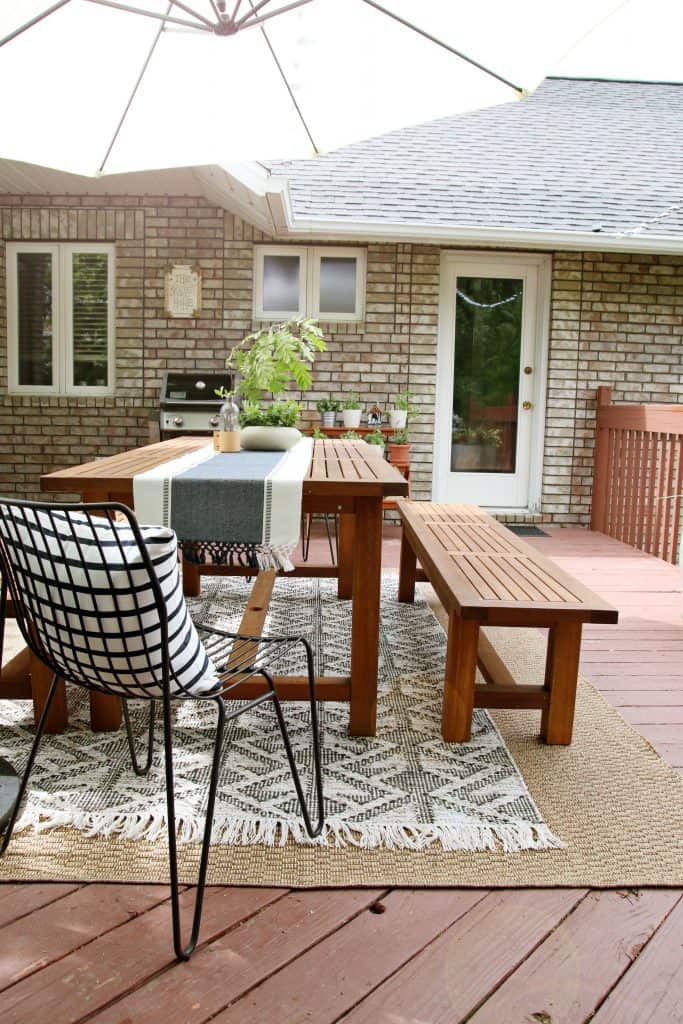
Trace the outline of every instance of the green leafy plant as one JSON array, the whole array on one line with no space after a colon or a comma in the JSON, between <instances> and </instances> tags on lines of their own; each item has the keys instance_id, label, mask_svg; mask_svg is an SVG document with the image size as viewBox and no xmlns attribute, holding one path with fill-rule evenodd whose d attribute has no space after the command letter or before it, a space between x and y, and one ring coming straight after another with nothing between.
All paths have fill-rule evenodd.
<instances>
[{"instance_id":1,"label":"green leafy plant","mask_svg":"<svg viewBox=\"0 0 683 1024\"><path fill-rule=\"evenodd\" d=\"M357 393L351 393L341 402L341 408L344 410L357 410L361 408L359 397Z\"/></svg>"},{"instance_id":2,"label":"green leafy plant","mask_svg":"<svg viewBox=\"0 0 683 1024\"><path fill-rule=\"evenodd\" d=\"M336 399L325 398L319 400L316 404L317 411L322 414L328 412L337 412L339 409L339 403Z\"/></svg>"},{"instance_id":3,"label":"green leafy plant","mask_svg":"<svg viewBox=\"0 0 683 1024\"><path fill-rule=\"evenodd\" d=\"M224 400L231 398L239 392L229 389L224 386L217 389L214 389L214 393L219 397Z\"/></svg>"},{"instance_id":4,"label":"green leafy plant","mask_svg":"<svg viewBox=\"0 0 683 1024\"><path fill-rule=\"evenodd\" d=\"M408 444L408 436L406 430L399 429L394 432L390 439L390 444L403 445Z\"/></svg>"},{"instance_id":5,"label":"green leafy plant","mask_svg":"<svg viewBox=\"0 0 683 1024\"><path fill-rule=\"evenodd\" d=\"M477 429L471 427L463 426L453 430L452 435L452 442L455 444L473 444L480 443L479 432Z\"/></svg>"},{"instance_id":6,"label":"green leafy plant","mask_svg":"<svg viewBox=\"0 0 683 1024\"><path fill-rule=\"evenodd\" d=\"M363 439L368 443L384 447L385 441L384 436L381 430L376 430L364 435Z\"/></svg>"},{"instance_id":7,"label":"green leafy plant","mask_svg":"<svg viewBox=\"0 0 683 1024\"><path fill-rule=\"evenodd\" d=\"M241 427L254 426L275 426L292 427L296 425L301 411L301 404L292 400L276 402L263 408L260 403L245 399L240 418Z\"/></svg>"},{"instance_id":8,"label":"green leafy plant","mask_svg":"<svg viewBox=\"0 0 683 1024\"><path fill-rule=\"evenodd\" d=\"M415 396L412 392L408 391L400 392L394 396L394 407L399 410L407 412L407 418L409 419L413 417L415 408L413 400Z\"/></svg>"},{"instance_id":9,"label":"green leafy plant","mask_svg":"<svg viewBox=\"0 0 683 1024\"><path fill-rule=\"evenodd\" d=\"M295 318L280 324L269 326L247 336L231 352L226 361L226 368L240 375L238 393L250 402L258 402L268 391L275 397L281 395L291 383L302 391L308 390L312 383L311 367L317 353L327 350L322 332L314 319L306 318Z\"/></svg>"},{"instance_id":10,"label":"green leafy plant","mask_svg":"<svg viewBox=\"0 0 683 1024\"><path fill-rule=\"evenodd\" d=\"M499 427L488 426L484 426L477 429L482 444L497 447L502 447L502 433Z\"/></svg>"},{"instance_id":11,"label":"green leafy plant","mask_svg":"<svg viewBox=\"0 0 683 1024\"><path fill-rule=\"evenodd\" d=\"M359 435L358 432L352 429L350 429L343 432L339 437L346 439L358 439Z\"/></svg>"},{"instance_id":12,"label":"green leafy plant","mask_svg":"<svg viewBox=\"0 0 683 1024\"><path fill-rule=\"evenodd\" d=\"M318 427L315 427L312 432L312 437L315 439L326 439L328 435L322 430Z\"/></svg>"}]
</instances>

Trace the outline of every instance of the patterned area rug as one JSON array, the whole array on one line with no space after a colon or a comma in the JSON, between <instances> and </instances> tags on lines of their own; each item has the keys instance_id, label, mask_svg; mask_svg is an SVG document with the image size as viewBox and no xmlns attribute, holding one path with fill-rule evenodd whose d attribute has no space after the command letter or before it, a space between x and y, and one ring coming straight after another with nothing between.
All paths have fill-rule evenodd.
<instances>
[{"instance_id":1,"label":"patterned area rug","mask_svg":"<svg viewBox=\"0 0 683 1024\"><path fill-rule=\"evenodd\" d=\"M419 598L413 606L396 602L396 578L384 577L377 736L371 740L348 736L348 705L321 703L327 825L321 845L420 850L435 843L445 850L498 850L510 852L563 846L544 823L499 732L485 711L476 711L471 743L446 745L439 736L445 637L427 605ZM124 734L92 734L87 723L86 701L72 687L69 730L61 736L46 737L32 775L31 792L18 828L68 826L94 836L117 835L124 839L160 839L166 832L161 736L150 776L141 779L132 774ZM310 843L303 829L273 709L264 706L237 719L229 728L215 816L213 843L236 845ZM348 673L351 603L337 601L334 581L279 580L265 631L275 634L303 633L313 640L318 660L317 671L332 674ZM195 842L200 839L215 710L197 703L178 706L175 725L176 800L180 841ZM196 621L236 629L248 594L248 584L234 579L204 578L202 597L190 603ZM0 754L21 769L30 743L33 711L27 702L4 702L0 707ZM299 763L310 766L310 734L305 705L288 703L285 712ZM141 740L145 729L145 705L132 704L134 719ZM278 670L302 673L304 665L290 660Z\"/></svg>"}]
</instances>

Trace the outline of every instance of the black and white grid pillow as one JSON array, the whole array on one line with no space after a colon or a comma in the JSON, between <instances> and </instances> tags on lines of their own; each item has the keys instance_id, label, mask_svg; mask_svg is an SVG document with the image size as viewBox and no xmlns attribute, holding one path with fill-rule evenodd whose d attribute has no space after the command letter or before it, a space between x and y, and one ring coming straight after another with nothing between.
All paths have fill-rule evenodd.
<instances>
[{"instance_id":1,"label":"black and white grid pillow","mask_svg":"<svg viewBox=\"0 0 683 1024\"><path fill-rule=\"evenodd\" d=\"M129 697L157 697L161 695L162 661L161 628L149 575L131 527L78 512L44 511L0 504L0 533L9 550L17 549L16 583L27 600L35 629L67 677ZM188 613L179 572L176 534L164 527L140 527L143 540L162 591L167 611L171 693L208 691L216 685L217 676Z\"/></svg>"}]
</instances>

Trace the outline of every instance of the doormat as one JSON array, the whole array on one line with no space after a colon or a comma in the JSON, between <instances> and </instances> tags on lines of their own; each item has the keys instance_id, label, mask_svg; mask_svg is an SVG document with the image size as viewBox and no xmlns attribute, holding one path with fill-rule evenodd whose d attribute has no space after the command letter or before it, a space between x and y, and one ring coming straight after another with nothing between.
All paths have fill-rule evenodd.
<instances>
[{"instance_id":1,"label":"doormat","mask_svg":"<svg viewBox=\"0 0 683 1024\"><path fill-rule=\"evenodd\" d=\"M532 537L547 537L550 535L533 524L504 524L508 530L517 535L523 537L527 536Z\"/></svg>"}]
</instances>

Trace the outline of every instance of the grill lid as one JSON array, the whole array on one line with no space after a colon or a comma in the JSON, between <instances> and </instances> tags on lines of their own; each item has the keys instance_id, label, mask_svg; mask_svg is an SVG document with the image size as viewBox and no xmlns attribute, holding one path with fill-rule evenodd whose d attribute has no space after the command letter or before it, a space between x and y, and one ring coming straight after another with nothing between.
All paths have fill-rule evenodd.
<instances>
[{"instance_id":1,"label":"grill lid","mask_svg":"<svg viewBox=\"0 0 683 1024\"><path fill-rule=\"evenodd\" d=\"M181 372L169 371L164 374L161 387L160 402L161 409L196 409L200 410L218 408L222 401L215 393L216 389L223 387L230 389L234 386L234 376L228 372L203 372L199 371Z\"/></svg>"}]
</instances>

